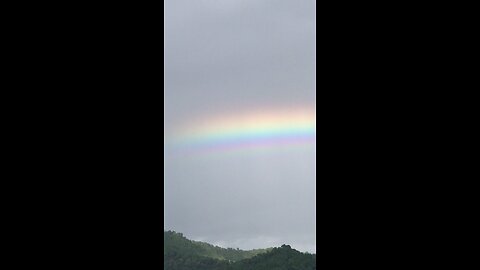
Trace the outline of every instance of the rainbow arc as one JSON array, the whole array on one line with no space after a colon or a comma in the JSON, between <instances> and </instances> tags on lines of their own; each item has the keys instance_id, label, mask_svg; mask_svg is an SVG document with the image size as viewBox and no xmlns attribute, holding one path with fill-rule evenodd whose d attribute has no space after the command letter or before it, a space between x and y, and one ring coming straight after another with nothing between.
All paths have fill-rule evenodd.
<instances>
[{"instance_id":1,"label":"rainbow arc","mask_svg":"<svg viewBox=\"0 0 480 270\"><path fill-rule=\"evenodd\" d=\"M231 115L209 117L192 123L178 131L171 142L174 147L185 150L227 150L250 147L256 147L277 145L315 143L316 126L315 113L314 109L291 109L289 110L275 110L243 113Z\"/></svg>"}]
</instances>

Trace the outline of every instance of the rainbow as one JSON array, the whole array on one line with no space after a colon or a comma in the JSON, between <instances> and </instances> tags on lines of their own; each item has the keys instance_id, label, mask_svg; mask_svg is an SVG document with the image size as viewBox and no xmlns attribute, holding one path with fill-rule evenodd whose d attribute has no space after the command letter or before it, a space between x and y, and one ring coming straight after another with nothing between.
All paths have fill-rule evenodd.
<instances>
[{"instance_id":1,"label":"rainbow","mask_svg":"<svg viewBox=\"0 0 480 270\"><path fill-rule=\"evenodd\" d=\"M177 149L198 151L209 150L221 150L242 149L248 147L254 147L311 143L315 143L315 134L316 128L315 109L300 109L265 110L251 111L246 113L228 114L220 116L208 117L199 119L179 129L173 137L171 144Z\"/></svg>"}]
</instances>

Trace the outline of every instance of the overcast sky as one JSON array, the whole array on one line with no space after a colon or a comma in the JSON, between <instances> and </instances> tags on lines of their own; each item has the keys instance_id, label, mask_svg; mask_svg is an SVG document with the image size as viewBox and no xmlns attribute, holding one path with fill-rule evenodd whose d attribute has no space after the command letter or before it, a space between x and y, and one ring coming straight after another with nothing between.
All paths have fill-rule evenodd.
<instances>
[{"instance_id":1,"label":"overcast sky","mask_svg":"<svg viewBox=\"0 0 480 270\"><path fill-rule=\"evenodd\" d=\"M204 121L223 115L239 115L264 109L283 111L287 108L315 108L315 71L316 59L315 0L165 0L164 64L165 76L164 95L165 99L165 143L173 142L177 130L190 125L197 119ZM290 145L279 144L264 148L253 148L230 151L197 153L189 155L177 155L167 146L165 152L165 220L164 229L181 232L190 239L200 240L221 246L245 249L262 248L287 244L301 251L315 252L316 223L315 196L315 143Z\"/></svg>"}]
</instances>

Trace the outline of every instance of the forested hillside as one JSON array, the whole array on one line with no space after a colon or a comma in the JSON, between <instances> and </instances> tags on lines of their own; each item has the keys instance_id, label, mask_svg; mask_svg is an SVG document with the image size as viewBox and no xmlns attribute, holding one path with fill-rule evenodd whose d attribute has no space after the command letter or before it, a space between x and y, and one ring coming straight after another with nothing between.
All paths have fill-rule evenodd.
<instances>
[{"instance_id":1,"label":"forested hillside","mask_svg":"<svg viewBox=\"0 0 480 270\"><path fill-rule=\"evenodd\" d=\"M287 245L283 245L279 248L274 248L268 252L254 257L250 259L243 260L231 265L233 267L225 269L240 270L288 270L309 270L316 269L316 255L312 254L302 253L294 249Z\"/></svg>"},{"instance_id":2,"label":"forested hillside","mask_svg":"<svg viewBox=\"0 0 480 270\"><path fill-rule=\"evenodd\" d=\"M237 249L216 247L207 243L193 241L186 238L180 233L169 231L164 233L164 270L241 270L245 269L254 270L307 270L316 269L315 265L316 259L315 255L303 253L293 249L286 245L279 248L262 249L246 251Z\"/></svg>"}]
</instances>

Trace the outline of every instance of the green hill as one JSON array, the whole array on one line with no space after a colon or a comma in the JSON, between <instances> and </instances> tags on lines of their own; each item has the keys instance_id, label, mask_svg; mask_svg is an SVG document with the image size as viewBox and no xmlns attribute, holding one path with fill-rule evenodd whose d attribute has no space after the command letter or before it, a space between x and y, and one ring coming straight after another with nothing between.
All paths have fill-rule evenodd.
<instances>
[{"instance_id":1,"label":"green hill","mask_svg":"<svg viewBox=\"0 0 480 270\"><path fill-rule=\"evenodd\" d=\"M302 253L285 245L279 248L260 249L247 251L229 248L221 248L207 243L189 240L180 233L168 231L164 233L164 270L241 270L245 269L254 270L285 270L307 270L316 269L315 266L316 259L315 255Z\"/></svg>"},{"instance_id":2,"label":"green hill","mask_svg":"<svg viewBox=\"0 0 480 270\"><path fill-rule=\"evenodd\" d=\"M164 254L167 252L174 252L181 255L192 255L211 258L220 260L233 261L237 261L245 259L250 258L256 255L267 252L270 249L259 249L246 251L237 249L217 247L207 243L195 241L190 240L183 236L183 234L170 231L166 231L168 232L164 232Z\"/></svg>"},{"instance_id":3,"label":"green hill","mask_svg":"<svg viewBox=\"0 0 480 270\"><path fill-rule=\"evenodd\" d=\"M302 253L294 249L287 245L283 245L279 248L274 248L269 252L253 257L253 258L240 261L232 265L232 270L243 270L247 269L252 270L310 270L316 269L316 256L312 254Z\"/></svg>"}]
</instances>

